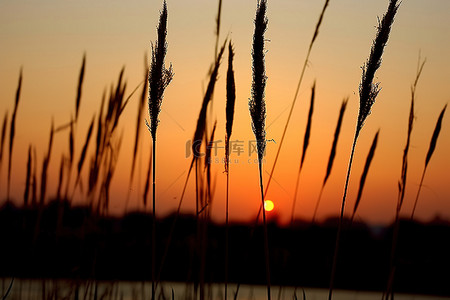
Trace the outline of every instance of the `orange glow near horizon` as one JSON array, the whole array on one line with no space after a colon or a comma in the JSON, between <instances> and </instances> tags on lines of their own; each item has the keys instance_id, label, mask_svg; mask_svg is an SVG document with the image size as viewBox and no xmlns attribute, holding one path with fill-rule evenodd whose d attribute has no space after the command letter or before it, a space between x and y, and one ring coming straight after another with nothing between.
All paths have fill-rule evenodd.
<instances>
[{"instance_id":1,"label":"orange glow near horizon","mask_svg":"<svg viewBox=\"0 0 450 300\"><path fill-rule=\"evenodd\" d=\"M69 190L73 188L78 160L91 118L98 115L103 93L116 83L121 68L125 66L124 78L127 82L126 97L143 81L144 53L150 58L150 42L156 40L156 28L162 1L158 0L111 3L107 1L65 3L53 0L33 4L23 0L0 3L0 123L7 112L10 123L19 72L23 68L22 92L17 114L11 178L11 196L18 205L22 205L28 146L36 148L37 172L39 177L53 118L56 127L67 123L74 114L77 79L82 57L86 53L86 68L78 123L75 133L75 158ZM374 224L391 222L394 218L403 149L405 145L410 101L410 88L415 76L419 51L427 61L417 87L414 124L408 161L408 175L405 200L401 215L410 215L422 172L428 147L439 112L450 97L446 88L450 72L450 41L444 38L450 30L450 0L435 0L431 6L422 0L411 0L402 2L376 78L382 89L358 139L349 186L346 213L352 211L365 161L375 132L380 129L379 139L356 218ZM318 221L338 215L358 110L358 87L362 66L369 54L377 20L385 11L388 1L357 1L343 0L329 5L312 52L278 162L266 197L276 200L277 220L284 224L289 221L307 117L312 83L316 80L316 97L309 147L302 170L294 217L311 220L324 178L342 98L349 97L333 168L323 192L317 216ZM165 92L157 135L156 178L157 215L164 216L176 211L191 160L186 146L193 137L210 66L214 55L216 1L168 1L168 49L165 65L172 64L175 75ZM268 1L268 29L266 35L266 104L267 108L266 135L268 141L263 166L263 182L266 187L309 43L323 4L319 1L280 1ZM220 43L228 36L234 45L235 57L236 102L229 175L229 217L237 221L253 221L261 204L257 157L251 145L254 140L248 108L248 99L251 95L251 49L255 3L251 1L230 0L223 3ZM142 198L151 149L151 138L143 120L148 118L147 108L141 118L141 133L134 179L130 180L140 86L120 118L114 141L123 138L111 187L110 212L115 215L134 210L150 210L151 191L145 208ZM450 167L450 111L446 112L435 152L428 167L416 214L418 220L427 221L437 216L450 220L450 191L447 178ZM212 154L212 186L215 195L210 206L212 219L219 222L225 221L226 177L223 166L225 130L225 83L228 52L224 53L208 120L208 129L217 120L214 150ZM49 200L55 196L61 158L69 156L68 129L55 134L49 173L47 193ZM82 185L74 193L74 204L85 204L89 163L95 149L96 124L82 174ZM6 197L9 132L9 122L0 167L0 205ZM192 175L181 208L183 212L195 212L195 179Z\"/></svg>"}]
</instances>

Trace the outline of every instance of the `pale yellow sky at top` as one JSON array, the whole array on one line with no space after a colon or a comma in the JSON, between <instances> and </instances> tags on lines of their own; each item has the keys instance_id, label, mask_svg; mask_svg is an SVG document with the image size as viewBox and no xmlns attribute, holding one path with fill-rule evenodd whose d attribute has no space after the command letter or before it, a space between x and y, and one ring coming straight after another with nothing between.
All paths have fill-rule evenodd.
<instances>
[{"instance_id":1,"label":"pale yellow sky at top","mask_svg":"<svg viewBox=\"0 0 450 300\"><path fill-rule=\"evenodd\" d=\"M86 51L87 61L78 138L84 138L89 121L98 109L104 88L115 82L123 65L128 85L127 94L142 81L144 52L149 53L149 43L155 39L161 1L73 1L63 2L46 0L38 3L27 1L0 1L0 116L12 111L19 70L23 67L24 77L22 95L18 113L13 169L14 198L21 199L24 184L26 152L30 143L36 146L40 163L45 151L52 116L57 125L67 122L74 110L76 86L82 55ZM352 208L365 158L374 134L380 128L380 139L358 214L360 218L372 222L389 222L393 217L410 101L410 87L415 75L419 52L427 61L417 89L416 114L410 157L405 215L410 212L421 174L428 145L438 114L450 97L447 87L450 76L450 2L446 0L404 0L399 10L377 79L381 84L382 90L360 137L350 184L348 208ZM334 167L319 210L319 219L338 213L358 105L358 87L362 66L369 53L377 22L387 7L387 1L359 0L331 1L311 56L287 136L268 196L275 202L277 212L284 221L289 217L309 102L311 84L317 79L316 104L313 119L311 140L300 184L297 215L310 219L324 175L340 104L344 97L350 97ZM192 137L201 103L208 68L213 59L215 37L214 32L218 1L195 0L189 1L168 0L168 47L167 62L172 62L175 77L165 93L158 131L158 196L165 201L158 205L162 214L171 212L176 206L184 178L177 179L187 168L190 160L185 158L185 143ZM267 137L279 141L302 65L323 2L314 0L268 0L267 63ZM221 34L221 43L227 35L232 39L236 53L235 66L237 93L235 124L233 138L247 142L253 139L247 103L251 93L251 45L256 1L223 0ZM430 164L420 202L418 217L426 221L438 213L450 220L450 193L447 172L450 166L450 122L446 115L436 151ZM240 162L232 166L230 216L240 220L247 220L255 215L259 204L257 164L249 164L247 152L238 157ZM127 188L135 126L137 97L134 97L120 122L120 131L125 135L113 188L116 199L111 208L114 212L122 211ZM214 101L213 116L218 122L216 140L224 139L226 58L219 73ZM214 219L224 220L225 177L221 163L213 167L217 184L213 210ZM149 151L149 134L144 131L140 174L132 187L132 205L138 206L137 194L143 186ZM67 152L67 133L61 133L56 138L50 173L56 178L61 152ZM265 170L270 171L278 144L269 143ZM0 175L0 199L5 198L6 164L4 160ZM182 206L191 210L194 205L192 189ZM55 187L49 187L50 196L54 194Z\"/></svg>"}]
</instances>

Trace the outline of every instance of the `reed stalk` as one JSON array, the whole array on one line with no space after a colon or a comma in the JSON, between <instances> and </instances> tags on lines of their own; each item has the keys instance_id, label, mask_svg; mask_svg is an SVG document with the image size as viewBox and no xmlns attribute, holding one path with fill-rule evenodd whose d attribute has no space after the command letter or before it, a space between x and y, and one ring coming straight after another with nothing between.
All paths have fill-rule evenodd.
<instances>
[{"instance_id":1,"label":"reed stalk","mask_svg":"<svg viewBox=\"0 0 450 300\"><path fill-rule=\"evenodd\" d=\"M1 168L3 159L4 147L5 142L6 132L8 117L8 112L6 111L3 119L1 132L0 143L0 170Z\"/></svg>"},{"instance_id":2,"label":"reed stalk","mask_svg":"<svg viewBox=\"0 0 450 300\"><path fill-rule=\"evenodd\" d=\"M26 169L26 176L24 194L24 207L26 207L28 206L30 191L31 176L32 168L32 147L33 146L29 145L28 152L27 164Z\"/></svg>"},{"instance_id":3,"label":"reed stalk","mask_svg":"<svg viewBox=\"0 0 450 300\"><path fill-rule=\"evenodd\" d=\"M230 173L229 164L229 158L230 154L229 143L231 137L234 118L235 100L236 99L235 82L233 66L233 61L234 53L232 45L230 40L228 50L229 55L228 58L227 83L226 84L226 125L225 148L225 161L226 183L226 205L225 210L226 214L225 223L225 281L225 294L224 299L227 299L228 286L228 282L229 246L229 171Z\"/></svg>"},{"instance_id":4,"label":"reed stalk","mask_svg":"<svg viewBox=\"0 0 450 300\"><path fill-rule=\"evenodd\" d=\"M155 300L155 266L156 260L155 256L156 248L155 244L156 240L156 163L156 132L159 121L158 117L161 109L161 106L165 89L171 81L173 77L172 65L166 70L165 63L165 58L167 51L167 44L166 40L167 32L167 17L168 17L166 1L164 0L162 12L160 14L159 24L157 30L158 37L154 47L152 44L152 57L150 69L150 74L148 79L149 83L149 98L148 105L150 121L147 125L152 137L153 166L152 179L152 194L153 198L152 205L152 300Z\"/></svg>"},{"instance_id":5,"label":"reed stalk","mask_svg":"<svg viewBox=\"0 0 450 300\"><path fill-rule=\"evenodd\" d=\"M15 133L16 119L17 112L20 99L21 90L23 73L21 67L20 71L16 93L13 113L11 119L10 131L9 146L8 172L7 175L7 201L10 201L10 188L11 174L12 158L14 142Z\"/></svg>"},{"instance_id":6,"label":"reed stalk","mask_svg":"<svg viewBox=\"0 0 450 300\"><path fill-rule=\"evenodd\" d=\"M344 215L345 204L352 165L355 149L358 137L366 119L370 113L371 109L380 90L379 83L373 83L376 72L381 65L382 55L386 46L394 19L399 6L398 0L390 0L388 8L386 13L381 20L378 21L377 34L371 48L370 56L363 67L362 77L359 89L360 98L359 105L359 109L356 128L351 151L344 189L338 226L331 273L328 299L331 300L334 285L339 245L342 228L342 223Z\"/></svg>"},{"instance_id":7,"label":"reed stalk","mask_svg":"<svg viewBox=\"0 0 450 300\"><path fill-rule=\"evenodd\" d=\"M194 166L201 156L200 150L203 142L203 137L205 134L206 123L207 107L211 100L214 90L218 75L218 72L221 60L225 47L227 41L225 40L216 58L214 67L211 73L207 89L204 96L197 121L196 129L194 133L191 150L193 155L182 191L175 216L175 218L170 229L165 249L161 261L156 282L156 288L159 281L173 236L177 220L180 214L181 208L188 182Z\"/></svg>"},{"instance_id":8,"label":"reed stalk","mask_svg":"<svg viewBox=\"0 0 450 300\"><path fill-rule=\"evenodd\" d=\"M427 154L425 161L425 164L420 182L418 192L417 192L414 204L411 215L411 220L413 220L420 193L427 168L431 158L435 150L437 142L441 129L442 125L442 121L447 107L447 104L445 104L439 116L432 136Z\"/></svg>"},{"instance_id":9,"label":"reed stalk","mask_svg":"<svg viewBox=\"0 0 450 300\"><path fill-rule=\"evenodd\" d=\"M380 130L378 130L374 138L368 154L366 160L362 175L361 175L359 187L356 200L354 206L350 222L350 224L353 222L355 215L360 203L365 183L370 167L372 161L374 156L378 141L379 131Z\"/></svg>"},{"instance_id":10,"label":"reed stalk","mask_svg":"<svg viewBox=\"0 0 450 300\"><path fill-rule=\"evenodd\" d=\"M406 144L403 152L401 174L398 184L398 197L395 216L393 237L392 242L390 259L389 274L387 282L387 286L383 296L383 299L393 298L393 288L396 266L396 259L397 245L399 233L400 221L400 213L403 203L405 194L407 178L408 160L408 154L410 146L411 135L414 121L414 107L416 90L419 79L426 61L421 62L420 55L419 56L416 75L413 85L411 87L411 101L408 124Z\"/></svg>"},{"instance_id":11,"label":"reed stalk","mask_svg":"<svg viewBox=\"0 0 450 300\"><path fill-rule=\"evenodd\" d=\"M348 101L348 97L347 96L342 102L337 123L335 131L331 149L328 161L326 173L322 184L317 202L314 211L312 219L312 223L314 224L317 212L320 202L324 188L331 173L331 172L336 154L336 151L340 133L341 128L344 115L347 105Z\"/></svg>"},{"instance_id":12,"label":"reed stalk","mask_svg":"<svg viewBox=\"0 0 450 300\"><path fill-rule=\"evenodd\" d=\"M261 197L261 205L264 206L264 187L262 174L263 160L266 144L265 120L266 118L265 93L266 80L265 65L264 34L267 28L268 20L266 16L267 4L267 0L260 0L257 5L255 21L255 28L253 37L252 60L253 77L252 88L252 96L249 102L249 109L252 121L252 129L256 139L258 154L259 178ZM271 298L270 269L269 248L267 227L265 210L263 210L264 244L265 260L267 283L267 294L268 300L272 299Z\"/></svg>"},{"instance_id":13,"label":"reed stalk","mask_svg":"<svg viewBox=\"0 0 450 300\"><path fill-rule=\"evenodd\" d=\"M301 173L304 161L309 144L310 137L311 133L311 129L312 119L314 106L315 92L315 88L316 84L315 81L312 87L310 105L308 116L307 123L304 136L303 147L297 176L295 188L291 213L291 226L293 225L294 219L294 215L299 185Z\"/></svg>"}]
</instances>

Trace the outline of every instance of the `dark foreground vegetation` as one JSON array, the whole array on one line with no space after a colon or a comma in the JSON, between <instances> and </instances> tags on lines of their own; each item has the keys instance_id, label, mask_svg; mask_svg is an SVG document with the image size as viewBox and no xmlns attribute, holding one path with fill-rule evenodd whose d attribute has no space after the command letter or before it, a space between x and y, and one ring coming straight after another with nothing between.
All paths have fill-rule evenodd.
<instances>
[{"instance_id":1,"label":"dark foreground vegetation","mask_svg":"<svg viewBox=\"0 0 450 300\"><path fill-rule=\"evenodd\" d=\"M151 280L151 235L152 215L136 212L120 217L99 217L86 207L72 207L67 204L61 206L55 201L42 208L19 208L8 202L0 208L0 277L89 279L116 280ZM299 221L290 228L284 228L269 222L271 280L276 284L303 287L327 287L329 282L329 270L332 263L336 230L338 219L330 219L323 223L313 225ZM398 292L418 293L450 296L450 228L449 223L439 220L425 224L401 220L400 227L395 287ZM336 282L336 288L359 290L384 290L389 271L390 251L393 226L372 228L365 224L344 222ZM264 285L266 277L264 266L260 263L264 254L259 249L263 239L263 228L244 224L232 224L229 230L229 282ZM199 247L197 221L194 215L180 215L161 275L163 281L196 282L202 260ZM207 232L208 238L205 260L205 282L224 282L225 226L209 223ZM157 238L156 268L158 271L174 216L156 220Z\"/></svg>"}]
</instances>

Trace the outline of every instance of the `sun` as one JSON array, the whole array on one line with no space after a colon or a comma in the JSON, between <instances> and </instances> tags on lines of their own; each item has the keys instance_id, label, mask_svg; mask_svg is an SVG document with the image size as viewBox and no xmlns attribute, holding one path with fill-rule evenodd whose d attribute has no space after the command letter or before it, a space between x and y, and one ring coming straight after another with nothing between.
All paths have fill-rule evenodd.
<instances>
[{"instance_id":1,"label":"sun","mask_svg":"<svg viewBox=\"0 0 450 300\"><path fill-rule=\"evenodd\" d=\"M268 211L269 212L273 210L274 209L274 205L273 201L269 200L265 200L264 203L264 207L265 211Z\"/></svg>"}]
</instances>

